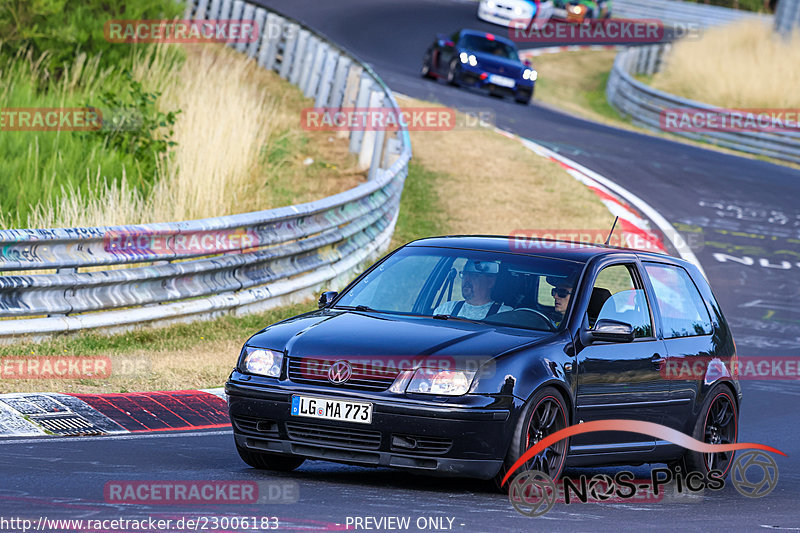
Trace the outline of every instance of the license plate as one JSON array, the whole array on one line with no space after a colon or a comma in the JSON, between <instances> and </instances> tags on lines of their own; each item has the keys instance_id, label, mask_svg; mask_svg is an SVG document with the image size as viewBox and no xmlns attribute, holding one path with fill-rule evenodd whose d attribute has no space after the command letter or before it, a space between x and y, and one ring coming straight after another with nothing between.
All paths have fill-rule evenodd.
<instances>
[{"instance_id":1,"label":"license plate","mask_svg":"<svg viewBox=\"0 0 800 533\"><path fill-rule=\"evenodd\" d=\"M515 80L502 76L491 74L487 80L492 84L509 88L513 88L515 85Z\"/></svg>"},{"instance_id":2,"label":"license plate","mask_svg":"<svg viewBox=\"0 0 800 533\"><path fill-rule=\"evenodd\" d=\"M367 424L371 424L372 412L372 403L346 401L293 395L292 400L291 415L330 420L335 420L353 422Z\"/></svg>"}]
</instances>

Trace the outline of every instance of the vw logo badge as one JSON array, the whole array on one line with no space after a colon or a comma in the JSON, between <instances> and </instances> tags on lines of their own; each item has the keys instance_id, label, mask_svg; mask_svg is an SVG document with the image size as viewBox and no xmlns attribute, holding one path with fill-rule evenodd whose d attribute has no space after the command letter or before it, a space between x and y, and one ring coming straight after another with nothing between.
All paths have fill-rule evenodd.
<instances>
[{"instance_id":1,"label":"vw logo badge","mask_svg":"<svg viewBox=\"0 0 800 533\"><path fill-rule=\"evenodd\" d=\"M352 377L352 366L347 360L340 360L332 364L328 371L328 380L334 384L342 384L347 382Z\"/></svg>"}]
</instances>

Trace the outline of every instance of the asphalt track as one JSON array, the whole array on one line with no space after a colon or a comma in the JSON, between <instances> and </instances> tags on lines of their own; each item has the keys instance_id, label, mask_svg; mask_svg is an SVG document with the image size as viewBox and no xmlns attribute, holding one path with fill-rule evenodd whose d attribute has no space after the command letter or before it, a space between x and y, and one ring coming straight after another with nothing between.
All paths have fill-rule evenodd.
<instances>
[{"instance_id":1,"label":"asphalt track","mask_svg":"<svg viewBox=\"0 0 800 533\"><path fill-rule=\"evenodd\" d=\"M217 431L182 434L4 442L0 463L0 517L69 518L223 515L232 516L279 516L282 530L335 528L349 517L411 516L412 531L419 517L453 518L452 531L580 531L650 529L739 530L800 528L797 502L800 495L800 418L796 410L800 387L790 381L745 381L740 421L740 441L760 442L783 450L789 457L777 459L781 474L776 490L763 499L747 499L728 486L722 491L679 501L649 503L556 505L544 518L527 518L516 513L504 497L487 491L479 482L422 477L392 470L351 467L313 461L291 474L265 474L246 467L236 455L230 433ZM526 107L424 80L418 76L419 60L435 34L466 27L498 32L503 30L477 20L473 2L418 0L386 1L376 0L287 0L262 3L313 26L369 63L394 91L464 109L493 110L498 126L541 143L624 186L652 205L689 238L731 323L740 355L800 356L800 172L761 161L737 157L588 122L535 103ZM123 479L275 480L298 483L299 501L293 504L184 507L113 505L104 503L103 486L107 481ZM590 474L614 471L594 468ZM635 471L648 476L647 468Z\"/></svg>"}]
</instances>

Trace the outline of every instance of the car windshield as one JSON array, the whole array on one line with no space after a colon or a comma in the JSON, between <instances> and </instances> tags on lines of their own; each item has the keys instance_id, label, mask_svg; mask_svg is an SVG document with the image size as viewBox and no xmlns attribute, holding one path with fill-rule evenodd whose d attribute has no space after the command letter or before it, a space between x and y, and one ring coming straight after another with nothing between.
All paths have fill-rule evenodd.
<instances>
[{"instance_id":1,"label":"car windshield","mask_svg":"<svg viewBox=\"0 0 800 533\"><path fill-rule=\"evenodd\" d=\"M467 321L547 331L555 331L563 325L582 264L571 261L507 253L415 246L404 248L392 255L361 279L340 297L334 308L339 308L433 317L445 320Z\"/></svg>"},{"instance_id":2,"label":"car windshield","mask_svg":"<svg viewBox=\"0 0 800 533\"><path fill-rule=\"evenodd\" d=\"M496 40L491 40L487 38L474 35L464 35L459 42L459 46L471 50L489 54L516 61L520 61L516 50L507 44Z\"/></svg>"}]
</instances>

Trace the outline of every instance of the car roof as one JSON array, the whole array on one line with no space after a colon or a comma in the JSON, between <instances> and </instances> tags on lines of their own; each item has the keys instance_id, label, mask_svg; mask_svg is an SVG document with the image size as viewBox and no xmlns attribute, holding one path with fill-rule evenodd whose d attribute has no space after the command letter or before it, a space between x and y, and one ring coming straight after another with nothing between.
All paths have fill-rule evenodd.
<instances>
[{"instance_id":1,"label":"car roof","mask_svg":"<svg viewBox=\"0 0 800 533\"><path fill-rule=\"evenodd\" d=\"M407 246L425 246L449 248L458 248L542 256L584 263L596 256L623 253L635 254L644 260L653 259L684 265L688 263L669 255L601 244L547 239L528 239L507 235L503 236L495 235L451 235L425 238L410 242ZM556 246L557 243L567 244L570 246Z\"/></svg>"},{"instance_id":2,"label":"car roof","mask_svg":"<svg viewBox=\"0 0 800 533\"><path fill-rule=\"evenodd\" d=\"M511 46L516 50L516 44L511 40L500 35L484 31L473 30L464 28L460 32L461 35L470 35L483 38L486 38L487 35L492 35L495 40Z\"/></svg>"}]
</instances>

